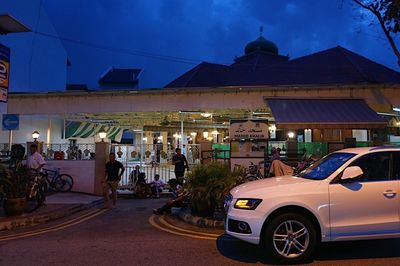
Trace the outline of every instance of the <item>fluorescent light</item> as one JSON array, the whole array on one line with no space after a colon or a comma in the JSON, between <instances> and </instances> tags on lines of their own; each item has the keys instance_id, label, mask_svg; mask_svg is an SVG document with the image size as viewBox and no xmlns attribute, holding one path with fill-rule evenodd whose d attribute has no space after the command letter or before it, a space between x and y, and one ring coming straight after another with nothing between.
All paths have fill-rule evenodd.
<instances>
[{"instance_id":1,"label":"fluorescent light","mask_svg":"<svg viewBox=\"0 0 400 266\"><path fill-rule=\"evenodd\" d=\"M201 116L207 118L208 118L212 117L212 113L201 113Z\"/></svg>"},{"instance_id":2,"label":"fluorescent light","mask_svg":"<svg viewBox=\"0 0 400 266\"><path fill-rule=\"evenodd\" d=\"M400 112L400 108L395 107L394 106L393 111Z\"/></svg>"}]
</instances>

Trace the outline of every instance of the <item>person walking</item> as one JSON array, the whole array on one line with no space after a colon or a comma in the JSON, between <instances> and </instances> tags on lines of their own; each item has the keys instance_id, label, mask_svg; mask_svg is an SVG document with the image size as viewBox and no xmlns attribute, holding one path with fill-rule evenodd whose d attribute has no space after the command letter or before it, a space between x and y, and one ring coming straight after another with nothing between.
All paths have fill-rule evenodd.
<instances>
[{"instance_id":1,"label":"person walking","mask_svg":"<svg viewBox=\"0 0 400 266\"><path fill-rule=\"evenodd\" d=\"M182 154L182 150L180 148L176 148L175 152L176 152L172 159L172 163L175 167L175 175L179 185L183 185L183 181L185 170L185 169L189 170L187 158Z\"/></svg>"},{"instance_id":2,"label":"person walking","mask_svg":"<svg viewBox=\"0 0 400 266\"><path fill-rule=\"evenodd\" d=\"M116 157L114 152L111 152L109 156L110 160L111 161L107 162L105 167L106 169L105 176L103 180L102 179L103 187L103 192L105 204L106 209L107 208L115 208L117 199L117 191L118 184L125 170L123 164L115 159ZM109 201L109 192L111 189L112 197L112 206L110 206Z\"/></svg>"}]
</instances>

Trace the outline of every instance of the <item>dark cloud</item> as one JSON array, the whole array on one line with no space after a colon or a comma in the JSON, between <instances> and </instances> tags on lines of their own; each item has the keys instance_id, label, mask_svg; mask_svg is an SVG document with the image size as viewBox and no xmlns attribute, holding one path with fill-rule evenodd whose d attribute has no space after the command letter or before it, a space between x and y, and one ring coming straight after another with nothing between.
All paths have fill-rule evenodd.
<instances>
[{"instance_id":1,"label":"dark cloud","mask_svg":"<svg viewBox=\"0 0 400 266\"><path fill-rule=\"evenodd\" d=\"M360 18L360 12L349 0L339 1L304 0L300 1L291 0L234 0L230 1L218 0L119 0L112 1L101 0L61 0L57 1L45 1L45 7L60 36L80 41L115 48L110 50L104 50L88 45L63 41L72 63L69 78L70 82L88 83L92 87L96 87L98 78L109 66L128 67L141 67L145 69L143 85L147 87L161 87L195 65L184 63L158 60L151 57L143 57L130 54L126 51L137 51L183 58L194 60L230 64L235 56L242 56L244 46L259 35L258 28L264 26L264 36L277 44L281 54L288 54L293 58L341 45L385 65L397 69L396 61L378 26L372 27Z\"/></svg>"}]
</instances>

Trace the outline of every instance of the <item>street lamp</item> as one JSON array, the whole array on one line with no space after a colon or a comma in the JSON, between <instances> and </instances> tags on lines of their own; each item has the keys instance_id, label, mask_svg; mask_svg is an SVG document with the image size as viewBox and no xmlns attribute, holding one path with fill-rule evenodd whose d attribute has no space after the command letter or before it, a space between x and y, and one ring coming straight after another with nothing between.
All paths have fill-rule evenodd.
<instances>
[{"instance_id":1,"label":"street lamp","mask_svg":"<svg viewBox=\"0 0 400 266\"><path fill-rule=\"evenodd\" d=\"M36 142L40 135L38 131L35 130L32 134L32 137L34 140Z\"/></svg>"},{"instance_id":2,"label":"street lamp","mask_svg":"<svg viewBox=\"0 0 400 266\"><path fill-rule=\"evenodd\" d=\"M101 140L101 142L104 142L105 137L106 139L107 133L105 132L99 132L99 136Z\"/></svg>"}]
</instances>

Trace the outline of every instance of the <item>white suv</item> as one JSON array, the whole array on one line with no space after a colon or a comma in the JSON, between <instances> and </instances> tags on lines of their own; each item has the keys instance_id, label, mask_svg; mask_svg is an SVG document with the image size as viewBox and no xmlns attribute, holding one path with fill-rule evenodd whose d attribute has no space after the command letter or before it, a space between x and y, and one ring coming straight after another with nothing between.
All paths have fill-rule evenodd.
<instances>
[{"instance_id":1,"label":"white suv","mask_svg":"<svg viewBox=\"0 0 400 266\"><path fill-rule=\"evenodd\" d=\"M384 146L383 147L346 149L329 154L296 176L289 176L270 178L246 183L232 189L225 202L225 207L228 212L225 227L228 234L248 242L261 245L275 259L284 263L297 263L311 257L313 251L319 242L400 237L400 202L398 193L400 184L400 146Z\"/></svg>"}]
</instances>

